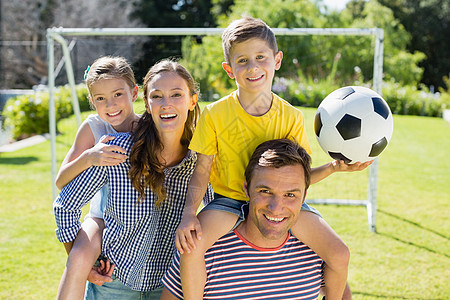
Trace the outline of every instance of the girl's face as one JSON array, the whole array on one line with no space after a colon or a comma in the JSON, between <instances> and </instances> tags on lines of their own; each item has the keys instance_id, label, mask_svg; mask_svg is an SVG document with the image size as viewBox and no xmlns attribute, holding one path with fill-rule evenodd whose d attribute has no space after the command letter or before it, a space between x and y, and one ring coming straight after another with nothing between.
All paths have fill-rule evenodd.
<instances>
[{"instance_id":1,"label":"girl's face","mask_svg":"<svg viewBox=\"0 0 450 300\"><path fill-rule=\"evenodd\" d=\"M188 111L193 111L198 99L197 94L192 95L185 80L175 72L162 72L154 77L148 84L147 111L151 114L157 129L160 134L171 133L175 133L182 135L184 130L184 126L188 115Z\"/></svg>"},{"instance_id":2,"label":"girl's face","mask_svg":"<svg viewBox=\"0 0 450 300\"><path fill-rule=\"evenodd\" d=\"M111 124L116 131L121 132L131 131L131 123L134 119L133 102L137 99L138 91L138 87L130 88L126 81L120 78L112 78L110 79L103 79L93 84L90 89L90 99L101 119Z\"/></svg>"}]
</instances>

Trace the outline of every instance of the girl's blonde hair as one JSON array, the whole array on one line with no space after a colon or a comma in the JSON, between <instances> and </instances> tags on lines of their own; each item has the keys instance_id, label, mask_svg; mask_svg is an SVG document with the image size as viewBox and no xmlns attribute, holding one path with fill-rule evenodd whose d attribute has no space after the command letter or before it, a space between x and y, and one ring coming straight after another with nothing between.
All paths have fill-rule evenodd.
<instances>
[{"instance_id":1,"label":"girl's blonde hair","mask_svg":"<svg viewBox=\"0 0 450 300\"><path fill-rule=\"evenodd\" d=\"M105 79L110 79L119 78L124 80L131 88L135 88L136 84L134 73L130 65L126 59L122 57L114 56L104 56L95 60L93 64L89 66L85 73L85 81L90 94L92 85L100 80Z\"/></svg>"},{"instance_id":2,"label":"girl's blonde hair","mask_svg":"<svg viewBox=\"0 0 450 300\"><path fill-rule=\"evenodd\" d=\"M157 129L148 108L148 85L156 75L166 72L171 72L175 73L184 79L189 89L191 97L199 92L198 86L189 72L180 64L172 60L166 59L157 63L149 70L144 79L143 86L143 96L147 109L140 119L133 133L133 139L134 143L130 155L130 165L129 176L135 189L140 193L138 202L142 201L145 196L145 187L149 187L157 196L156 207L160 206L163 201L166 197L166 190L164 186L164 171L165 166L159 161L158 155L164 149ZM183 134L180 141L187 151L188 146L192 137L200 112L201 111L197 103L193 111L189 111L185 125Z\"/></svg>"}]
</instances>

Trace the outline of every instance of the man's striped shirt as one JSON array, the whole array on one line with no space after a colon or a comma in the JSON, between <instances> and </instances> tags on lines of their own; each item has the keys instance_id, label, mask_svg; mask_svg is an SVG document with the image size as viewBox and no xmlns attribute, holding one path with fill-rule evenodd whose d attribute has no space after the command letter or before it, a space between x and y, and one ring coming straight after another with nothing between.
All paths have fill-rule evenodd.
<instances>
[{"instance_id":1,"label":"man's striped shirt","mask_svg":"<svg viewBox=\"0 0 450 300\"><path fill-rule=\"evenodd\" d=\"M323 276L322 272L323 260L307 246L293 236L289 234L285 242L277 248L265 249L254 246L234 230L221 238L206 252L205 257L207 276L203 299L317 299ZM163 278L163 285L173 294L180 299L183 299L181 285L179 265L179 253L177 253L171 266Z\"/></svg>"}]
</instances>

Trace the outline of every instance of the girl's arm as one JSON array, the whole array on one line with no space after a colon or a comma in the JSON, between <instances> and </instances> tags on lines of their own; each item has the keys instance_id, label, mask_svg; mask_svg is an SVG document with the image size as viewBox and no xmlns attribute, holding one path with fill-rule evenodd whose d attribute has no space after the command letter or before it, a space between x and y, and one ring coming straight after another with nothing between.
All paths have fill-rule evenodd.
<instances>
[{"instance_id":1,"label":"girl's arm","mask_svg":"<svg viewBox=\"0 0 450 300\"><path fill-rule=\"evenodd\" d=\"M61 165L61 166L56 178L56 185L60 190L83 171L94 165L101 166L105 166L116 165L125 161L127 157L126 155L118 153L117 152L125 153L124 149L118 146L104 144L115 138L107 135L101 139L98 144L95 144L95 138L88 123L84 122L80 127L77 133L74 143L70 149Z\"/></svg>"},{"instance_id":2,"label":"girl's arm","mask_svg":"<svg viewBox=\"0 0 450 300\"><path fill-rule=\"evenodd\" d=\"M311 169L311 184L317 183L323 179L336 172L342 172L347 171L345 172L361 171L363 170L372 164L373 160L364 163L346 164L343 160L339 161L335 160L333 161L318 167Z\"/></svg>"}]
</instances>

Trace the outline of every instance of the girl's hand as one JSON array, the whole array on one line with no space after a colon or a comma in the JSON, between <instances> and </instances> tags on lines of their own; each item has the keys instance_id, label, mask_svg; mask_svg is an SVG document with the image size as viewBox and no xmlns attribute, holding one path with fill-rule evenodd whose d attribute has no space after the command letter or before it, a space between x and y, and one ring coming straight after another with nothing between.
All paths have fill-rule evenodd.
<instances>
[{"instance_id":1,"label":"girl's hand","mask_svg":"<svg viewBox=\"0 0 450 300\"><path fill-rule=\"evenodd\" d=\"M180 253L180 254L184 254L185 252L189 253L196 248L195 239L196 237L199 241L201 238L202 232L200 223L198 219L195 215L188 214L183 214L183 217L176 231L175 242L176 247Z\"/></svg>"},{"instance_id":2,"label":"girl's hand","mask_svg":"<svg viewBox=\"0 0 450 300\"><path fill-rule=\"evenodd\" d=\"M127 152L122 148L118 146L114 145L107 145L106 143L114 139L114 137L107 135L102 138L95 146L90 149L86 151L91 165L94 166L113 166L122 163L126 160L128 156L123 153Z\"/></svg>"},{"instance_id":3,"label":"girl's hand","mask_svg":"<svg viewBox=\"0 0 450 300\"><path fill-rule=\"evenodd\" d=\"M98 267L93 267L90 272L88 276L88 281L99 286L101 286L106 282L112 282L113 280L111 277L114 270L114 264L111 263L109 259L106 259L106 262L102 260L100 260L100 266Z\"/></svg>"}]
</instances>

